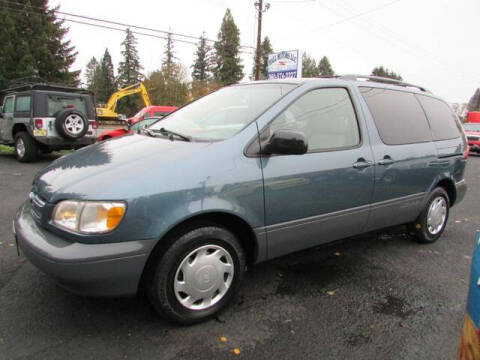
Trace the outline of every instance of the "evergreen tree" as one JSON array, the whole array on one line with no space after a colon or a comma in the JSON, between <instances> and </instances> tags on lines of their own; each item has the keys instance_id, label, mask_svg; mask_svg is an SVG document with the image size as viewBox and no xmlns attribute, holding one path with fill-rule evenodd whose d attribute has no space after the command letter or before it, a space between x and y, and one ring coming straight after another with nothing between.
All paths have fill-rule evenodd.
<instances>
[{"instance_id":1,"label":"evergreen tree","mask_svg":"<svg viewBox=\"0 0 480 360\"><path fill-rule=\"evenodd\" d=\"M68 31L63 25L63 21L56 18L55 9L48 9L48 0L20 0L11 3L3 4L0 8L0 16L2 24L0 28L0 42L2 46L2 51L5 55L0 57L0 88L7 86L11 79L28 76L38 76L50 82L60 83L77 86L79 71L68 71L73 63L77 54L69 41L63 40ZM32 5L36 10L31 10Z\"/></svg>"},{"instance_id":2,"label":"evergreen tree","mask_svg":"<svg viewBox=\"0 0 480 360\"><path fill-rule=\"evenodd\" d=\"M477 88L477 89L470 99L467 106L468 111L480 111L480 88Z\"/></svg>"},{"instance_id":3,"label":"evergreen tree","mask_svg":"<svg viewBox=\"0 0 480 360\"><path fill-rule=\"evenodd\" d=\"M274 52L269 38L266 36L263 41L261 45L261 56L260 75L260 79L266 79L268 74L268 55Z\"/></svg>"},{"instance_id":4,"label":"evergreen tree","mask_svg":"<svg viewBox=\"0 0 480 360\"><path fill-rule=\"evenodd\" d=\"M382 67L384 66L378 66L380 67L375 67L372 71L371 75L376 76L389 78L397 80L403 80L401 76L392 71L391 71L387 68Z\"/></svg>"},{"instance_id":5,"label":"evergreen tree","mask_svg":"<svg viewBox=\"0 0 480 360\"><path fill-rule=\"evenodd\" d=\"M239 57L240 41L240 32L234 21L230 9L227 9L222 21L221 27L217 38L219 39L215 42L214 46L216 54L214 73L215 78L220 84L227 85L240 81L243 77L243 66Z\"/></svg>"},{"instance_id":6,"label":"evergreen tree","mask_svg":"<svg viewBox=\"0 0 480 360\"><path fill-rule=\"evenodd\" d=\"M99 64L95 57L92 57L90 61L87 63L85 71L85 76L86 84L88 89L93 91L93 89L95 85L97 70L99 70Z\"/></svg>"},{"instance_id":7,"label":"evergreen tree","mask_svg":"<svg viewBox=\"0 0 480 360\"><path fill-rule=\"evenodd\" d=\"M304 53L302 57L302 77L310 78L313 77L318 77L319 73L319 71L316 65L316 62L314 58L310 56L306 53Z\"/></svg>"},{"instance_id":8,"label":"evergreen tree","mask_svg":"<svg viewBox=\"0 0 480 360\"><path fill-rule=\"evenodd\" d=\"M176 57L174 51L174 46L171 33L169 33L167 37L167 42L166 47L164 53L164 58L162 62L162 71L164 75L168 78L173 78L176 76L175 72L177 69L175 61L176 61Z\"/></svg>"},{"instance_id":9,"label":"evergreen tree","mask_svg":"<svg viewBox=\"0 0 480 360\"><path fill-rule=\"evenodd\" d=\"M106 103L112 93L114 93L117 89L114 72L113 61L107 48L102 58L97 72L98 80L98 86L96 94L97 101L101 103Z\"/></svg>"},{"instance_id":10,"label":"evergreen tree","mask_svg":"<svg viewBox=\"0 0 480 360\"><path fill-rule=\"evenodd\" d=\"M327 57L325 56L323 56L320 61L318 65L318 71L320 76L331 76L335 75L335 74Z\"/></svg>"},{"instance_id":11,"label":"evergreen tree","mask_svg":"<svg viewBox=\"0 0 480 360\"><path fill-rule=\"evenodd\" d=\"M121 44L123 48L122 52L123 60L119 64L118 71L117 84L120 89L137 83L143 80L142 70L137 49L137 40L129 28L126 28L126 35L124 40ZM117 106L117 113L125 114L125 115L130 116L134 115L138 110L144 106L144 105L139 94L134 96L130 96L119 99Z\"/></svg>"},{"instance_id":12,"label":"evergreen tree","mask_svg":"<svg viewBox=\"0 0 480 360\"><path fill-rule=\"evenodd\" d=\"M140 82L144 76L141 73L142 67L139 58L137 48L136 50L137 41L135 37L129 28L127 28L125 40L120 44L123 46L122 55L124 60L119 63L118 72L118 86L121 88Z\"/></svg>"},{"instance_id":13,"label":"evergreen tree","mask_svg":"<svg viewBox=\"0 0 480 360\"><path fill-rule=\"evenodd\" d=\"M209 53L211 49L208 45L206 39L205 32L203 32L200 38L197 49L195 54L195 58L194 63L192 66L193 69L191 75L193 80L196 81L205 82L210 79L211 75L209 65Z\"/></svg>"}]
</instances>

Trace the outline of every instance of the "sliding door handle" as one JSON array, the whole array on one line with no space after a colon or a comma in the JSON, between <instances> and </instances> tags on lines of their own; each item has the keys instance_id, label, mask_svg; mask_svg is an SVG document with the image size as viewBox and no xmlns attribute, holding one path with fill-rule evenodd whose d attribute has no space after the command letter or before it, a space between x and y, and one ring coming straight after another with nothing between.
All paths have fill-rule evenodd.
<instances>
[{"instance_id":1,"label":"sliding door handle","mask_svg":"<svg viewBox=\"0 0 480 360\"><path fill-rule=\"evenodd\" d=\"M365 160L366 159L360 158L354 163L352 164L353 168L360 169L366 168L372 166L373 164L373 162Z\"/></svg>"},{"instance_id":2,"label":"sliding door handle","mask_svg":"<svg viewBox=\"0 0 480 360\"><path fill-rule=\"evenodd\" d=\"M384 158L378 161L378 165L388 166L389 165L393 164L395 162L389 155L385 155Z\"/></svg>"}]
</instances>

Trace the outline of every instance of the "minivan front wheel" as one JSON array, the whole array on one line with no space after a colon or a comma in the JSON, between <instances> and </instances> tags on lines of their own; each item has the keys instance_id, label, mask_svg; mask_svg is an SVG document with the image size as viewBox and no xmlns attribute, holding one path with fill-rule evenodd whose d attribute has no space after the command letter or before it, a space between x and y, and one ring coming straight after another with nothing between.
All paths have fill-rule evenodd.
<instances>
[{"instance_id":1,"label":"minivan front wheel","mask_svg":"<svg viewBox=\"0 0 480 360\"><path fill-rule=\"evenodd\" d=\"M445 228L448 219L449 211L449 199L448 195L444 189L438 186L430 195L425 207L420 215L415 222L409 225L411 233L413 234L415 240L421 243L433 243L441 236Z\"/></svg>"},{"instance_id":2,"label":"minivan front wheel","mask_svg":"<svg viewBox=\"0 0 480 360\"><path fill-rule=\"evenodd\" d=\"M186 325L200 322L211 318L231 300L239 286L245 267L245 257L243 249L234 234L222 227L207 225L200 225L193 228L186 229L169 240L173 244L162 254L154 254L155 257L147 285L148 289L148 296L152 305L159 314L168 319L177 323Z\"/></svg>"}]
</instances>

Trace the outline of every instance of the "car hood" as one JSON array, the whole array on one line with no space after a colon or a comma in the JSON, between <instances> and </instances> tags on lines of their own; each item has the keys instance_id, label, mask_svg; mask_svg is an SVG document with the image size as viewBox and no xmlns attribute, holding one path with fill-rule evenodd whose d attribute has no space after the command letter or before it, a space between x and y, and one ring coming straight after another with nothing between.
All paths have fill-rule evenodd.
<instances>
[{"instance_id":1,"label":"car hood","mask_svg":"<svg viewBox=\"0 0 480 360\"><path fill-rule=\"evenodd\" d=\"M158 182L176 171L181 178L184 167L195 168L195 163L205 159L198 159L204 152L199 150L209 146L213 143L201 142L187 142L159 137L155 138L136 134L132 134L97 143L58 159L37 174L34 180L33 190L44 199L49 202L54 202L64 199L120 199L128 197L134 197L138 194L146 194L150 191L158 191ZM152 176L157 178L152 181Z\"/></svg>"}]
</instances>

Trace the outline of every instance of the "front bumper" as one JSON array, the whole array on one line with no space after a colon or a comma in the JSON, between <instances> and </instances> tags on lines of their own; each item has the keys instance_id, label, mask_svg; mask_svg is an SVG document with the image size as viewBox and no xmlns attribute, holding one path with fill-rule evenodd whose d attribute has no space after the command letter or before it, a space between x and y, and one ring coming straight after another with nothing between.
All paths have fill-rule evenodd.
<instances>
[{"instance_id":1,"label":"front bumper","mask_svg":"<svg viewBox=\"0 0 480 360\"><path fill-rule=\"evenodd\" d=\"M132 295L136 293L143 270L148 257L156 242L152 240L142 240L103 244L85 244L67 241L43 228L36 223L30 212L30 205L27 201L18 211L14 223L14 231L18 246L29 260L42 271L56 279L61 286L74 293L87 296L119 296Z\"/></svg>"}]
</instances>

